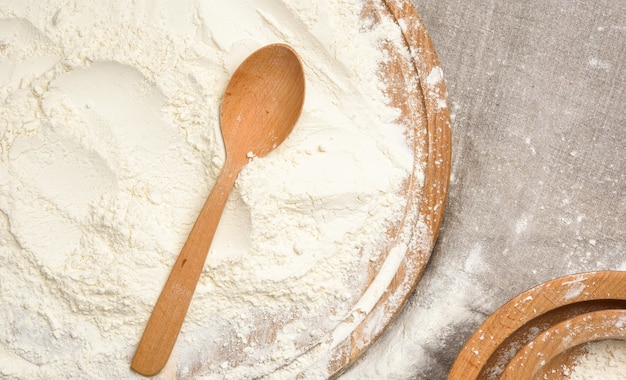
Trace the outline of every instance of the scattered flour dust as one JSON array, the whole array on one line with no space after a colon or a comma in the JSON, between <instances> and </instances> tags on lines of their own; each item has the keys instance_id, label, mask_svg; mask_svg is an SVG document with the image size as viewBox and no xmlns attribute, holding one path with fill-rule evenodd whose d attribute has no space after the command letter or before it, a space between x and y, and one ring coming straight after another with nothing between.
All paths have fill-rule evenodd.
<instances>
[{"instance_id":1,"label":"scattered flour dust","mask_svg":"<svg viewBox=\"0 0 626 380\"><path fill-rule=\"evenodd\" d=\"M569 380L611 380L626 379L626 341L620 340L605 340L586 344L587 352L576 361L570 371L571 375Z\"/></svg>"},{"instance_id":2,"label":"scattered flour dust","mask_svg":"<svg viewBox=\"0 0 626 380\"><path fill-rule=\"evenodd\" d=\"M241 174L228 203L169 367L180 378L254 378L276 371L328 334L346 315L364 288L363 269L375 258L388 225L398 220L406 203L400 189L412 169L412 153L404 140L404 127L395 123L400 111L388 106L376 74L385 57L378 44L383 37L401 47L399 27L391 20L382 19L378 25L362 25L360 0L232 1L100 1L0 1L0 377L8 379L117 379L137 377L128 364L164 281L225 159L219 127L219 102L230 75L247 55L261 46L275 42L289 43L301 54L308 82L304 113L290 138L264 159L253 159ZM427 79L434 86L442 77L436 70ZM271 334L262 328L272 324L282 327ZM230 358L218 364L207 360L215 356Z\"/></svg>"}]
</instances>

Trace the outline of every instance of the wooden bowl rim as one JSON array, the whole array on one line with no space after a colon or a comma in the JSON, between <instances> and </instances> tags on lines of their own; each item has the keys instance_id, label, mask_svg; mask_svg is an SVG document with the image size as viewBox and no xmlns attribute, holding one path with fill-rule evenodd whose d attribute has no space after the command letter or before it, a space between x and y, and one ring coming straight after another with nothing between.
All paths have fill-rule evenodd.
<instances>
[{"instance_id":1,"label":"wooden bowl rim","mask_svg":"<svg viewBox=\"0 0 626 380\"><path fill-rule=\"evenodd\" d=\"M556 357L578 346L598 341L615 339L626 340L626 309L621 310L610 309L585 313L558 323L544 331L524 346L508 364L499 380L511 380L520 378L522 373L530 379L534 379L544 366L551 362Z\"/></svg>"},{"instance_id":2,"label":"wooden bowl rim","mask_svg":"<svg viewBox=\"0 0 626 380\"><path fill-rule=\"evenodd\" d=\"M626 271L596 271L568 275L544 282L518 295L492 313L471 336L461 350L448 375L448 380L465 380L498 378L505 366L519 350L539 334L555 324L563 321L591 311L626 308L626 275ZM506 340L515 335L527 338L521 345L510 344L505 347ZM493 367L494 358L499 355L503 358L508 358L506 363L498 362L500 369ZM543 321L549 323L539 331L538 322ZM508 349L506 356L501 352ZM515 352L510 352L516 346Z\"/></svg>"}]
</instances>

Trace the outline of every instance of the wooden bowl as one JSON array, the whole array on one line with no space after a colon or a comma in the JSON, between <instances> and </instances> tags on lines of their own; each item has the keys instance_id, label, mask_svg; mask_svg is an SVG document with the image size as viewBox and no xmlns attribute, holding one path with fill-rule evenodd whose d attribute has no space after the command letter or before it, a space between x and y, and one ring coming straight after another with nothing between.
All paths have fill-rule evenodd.
<instances>
[{"instance_id":1,"label":"wooden bowl","mask_svg":"<svg viewBox=\"0 0 626 380\"><path fill-rule=\"evenodd\" d=\"M626 331L624 324L626 313L626 272L614 271L603 271L572 275L552 280L529 290L512 299L488 318L470 338L462 349L448 376L448 380L495 379L533 379L536 375L540 378L558 363L571 363L580 353L579 347L588 342L606 339L625 339Z\"/></svg>"},{"instance_id":2,"label":"wooden bowl","mask_svg":"<svg viewBox=\"0 0 626 380\"><path fill-rule=\"evenodd\" d=\"M545 370L556 366L549 364L558 357L560 364L565 364L565 368L569 368L576 360L570 360L567 364L563 362L577 357L572 350L591 342L608 339L621 339L626 340L626 310L614 309L607 309L583 314L557 324L544 331L521 349L509 363L500 378L501 380L530 379L547 379L548 373L553 373L552 379L558 378L567 379L566 374L561 371ZM566 352L570 352L570 357L559 357Z\"/></svg>"}]
</instances>

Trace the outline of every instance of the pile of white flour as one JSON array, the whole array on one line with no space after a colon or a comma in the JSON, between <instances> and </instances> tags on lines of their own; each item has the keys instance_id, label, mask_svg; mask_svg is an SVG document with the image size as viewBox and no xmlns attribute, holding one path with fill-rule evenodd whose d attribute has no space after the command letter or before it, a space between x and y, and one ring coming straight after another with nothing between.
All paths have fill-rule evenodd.
<instances>
[{"instance_id":1,"label":"pile of white flour","mask_svg":"<svg viewBox=\"0 0 626 380\"><path fill-rule=\"evenodd\" d=\"M570 380L593 380L626 379L626 342L615 340L605 340L587 344L587 352L576 361L570 370Z\"/></svg>"},{"instance_id":2,"label":"pile of white flour","mask_svg":"<svg viewBox=\"0 0 626 380\"><path fill-rule=\"evenodd\" d=\"M388 106L377 73L385 57L379 46L380 38L399 39L399 30L392 20L382 20L376 27L362 24L360 0L102 1L28 0L16 2L0 1L0 377L10 379L116 379L136 377L128 365L159 292L224 161L219 122L219 103L230 75L247 55L266 43L287 42L299 52L305 65L307 93L302 117L286 142L266 158L252 160L240 175L226 209L175 350L175 368L180 378L202 373L211 378L243 378L269 373L292 360L306 345L328 332L343 319L364 288L363 270L377 255L388 225L397 221L406 203L401 187L412 169L413 153L405 144L404 127L395 123L400 111ZM206 364L207 358L228 352L229 347L245 347L242 352L232 353L233 361ZM272 323L284 327L264 341L259 327Z\"/></svg>"}]
</instances>

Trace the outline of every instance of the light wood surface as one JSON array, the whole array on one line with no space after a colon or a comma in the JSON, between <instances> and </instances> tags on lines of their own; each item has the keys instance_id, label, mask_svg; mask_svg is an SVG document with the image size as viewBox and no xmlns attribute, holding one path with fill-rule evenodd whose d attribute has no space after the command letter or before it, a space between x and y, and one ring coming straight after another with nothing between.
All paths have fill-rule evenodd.
<instances>
[{"instance_id":1,"label":"light wood surface","mask_svg":"<svg viewBox=\"0 0 626 380\"><path fill-rule=\"evenodd\" d=\"M626 310L601 310L580 315L557 324L549 328L533 339L521 349L509 363L499 379L503 380L544 379L542 369L550 362L562 353L584 344L601 340L618 339L626 340ZM568 378L564 372L560 372L562 380Z\"/></svg>"},{"instance_id":2,"label":"light wood surface","mask_svg":"<svg viewBox=\"0 0 626 380\"><path fill-rule=\"evenodd\" d=\"M297 55L290 47L280 44L273 44L260 49L248 57L235 72L226 89L221 109L221 126L226 152L225 163L186 241L159 297L137 348L131 367L140 374L151 376L162 370L169 358L184 320L229 194L240 171L250 158L255 156L262 157L283 142L292 130L302 110L305 89L303 68Z\"/></svg>"},{"instance_id":3,"label":"light wood surface","mask_svg":"<svg viewBox=\"0 0 626 380\"><path fill-rule=\"evenodd\" d=\"M529 379L534 372L537 358L524 357L524 352L535 352L537 348L547 356L546 363L577 345L599 337L619 337L624 332L618 333L609 323L618 316L623 316L626 309L626 272L614 271L603 271L571 275L550 281L524 292L507 303L490 316L470 338L462 349L449 374L448 380L499 379L509 364L514 360L519 360L518 367L528 360L527 368L532 367L532 371L524 372L518 370L507 373L506 378L517 379ZM559 336L575 331L580 333L571 338L571 343L561 342ZM600 321L609 321L608 326ZM514 359L519 352L520 359Z\"/></svg>"},{"instance_id":4,"label":"light wood surface","mask_svg":"<svg viewBox=\"0 0 626 380\"><path fill-rule=\"evenodd\" d=\"M410 60L403 59L403 52L395 50L390 44L384 47L393 59L380 71L388 85L387 92L395 106L402 110L401 123L407 127L407 139L414 149L414 171L405 190L408 199L404 221L389 233L390 249L401 237L401 233L408 228L412 231L411 238L403 259L393 278L373 308L343 341L334 348L331 361L327 364L328 372L337 377L380 337L388 325L393 321L408 299L419 281L428 262L439 232L447 200L451 166L452 144L449 109L447 105L447 92L443 79L430 88L425 80L432 71L439 69L439 61L431 39L420 17L411 1L397 0L367 1L363 16L375 20L388 16L402 23L401 33L411 56ZM389 252L387 251L370 267L370 283L374 281ZM425 230L419 229L415 215L419 215L419 220L425 224ZM424 183L419 182L420 170L424 172ZM408 91L416 83L416 91Z\"/></svg>"}]
</instances>

